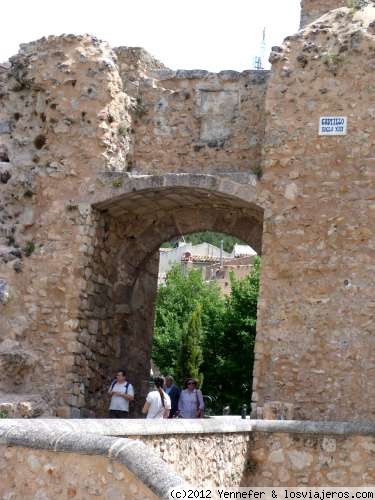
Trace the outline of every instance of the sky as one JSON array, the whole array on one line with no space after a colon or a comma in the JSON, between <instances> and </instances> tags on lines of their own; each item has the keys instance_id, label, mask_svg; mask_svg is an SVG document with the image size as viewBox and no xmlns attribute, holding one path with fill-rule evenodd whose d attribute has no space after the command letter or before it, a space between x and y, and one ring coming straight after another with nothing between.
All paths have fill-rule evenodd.
<instances>
[{"instance_id":1,"label":"sky","mask_svg":"<svg viewBox=\"0 0 375 500\"><path fill-rule=\"evenodd\" d=\"M2 22L0 33L0 61L5 61L11 56L17 53L19 44L35 40L47 35L67 33L80 34L89 33L109 42L110 46L139 46L144 48L171 69L204 69L215 72L226 69L241 70L252 68L254 57L261 53L262 30L266 27L266 45L264 66L268 68L267 61L271 46L280 44L285 36L295 33L299 26L300 0L100 0L22 0L12 1L6 0L1 4Z\"/></svg>"}]
</instances>

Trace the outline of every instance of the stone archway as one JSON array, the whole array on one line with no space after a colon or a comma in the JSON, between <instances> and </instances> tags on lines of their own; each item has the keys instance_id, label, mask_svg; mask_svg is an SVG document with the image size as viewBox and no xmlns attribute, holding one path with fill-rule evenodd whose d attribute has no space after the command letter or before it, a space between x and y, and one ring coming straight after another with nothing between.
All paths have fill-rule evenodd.
<instances>
[{"instance_id":1,"label":"stone archway","mask_svg":"<svg viewBox=\"0 0 375 500\"><path fill-rule=\"evenodd\" d=\"M128 175L107 180L110 189L96 195L91 203L97 214L97 229L95 250L85 273L88 283L86 296L82 302L81 313L84 318L80 334L84 348L79 360L84 374L85 398L84 407L99 415L105 412L103 388L113 371L122 367L126 369L137 390L136 413L138 413L148 388L148 382L158 268L158 249L162 243L178 235L207 230L230 234L248 242L259 254L261 250L263 219L263 209L256 203L255 176L246 176L246 183L221 176L182 174L168 174L163 176L143 176L132 178Z\"/></svg>"}]
</instances>

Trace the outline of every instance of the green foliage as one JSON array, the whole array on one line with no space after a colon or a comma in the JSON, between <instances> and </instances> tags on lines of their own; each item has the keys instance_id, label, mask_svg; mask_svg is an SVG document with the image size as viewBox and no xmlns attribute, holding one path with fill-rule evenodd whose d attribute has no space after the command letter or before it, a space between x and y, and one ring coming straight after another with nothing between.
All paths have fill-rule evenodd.
<instances>
[{"instance_id":1,"label":"green foliage","mask_svg":"<svg viewBox=\"0 0 375 500\"><path fill-rule=\"evenodd\" d=\"M123 137L126 137L129 133L130 130L126 123L121 123L118 127L118 134Z\"/></svg>"},{"instance_id":2,"label":"green foliage","mask_svg":"<svg viewBox=\"0 0 375 500\"><path fill-rule=\"evenodd\" d=\"M136 99L136 104L134 108L135 115L139 118L140 118L146 114L147 113L147 109L145 104L140 96L139 95Z\"/></svg>"},{"instance_id":3,"label":"green foliage","mask_svg":"<svg viewBox=\"0 0 375 500\"><path fill-rule=\"evenodd\" d=\"M191 314L191 315L187 323L183 326L180 346L179 361L177 368L177 378L181 383L189 377L195 378L199 383L200 386L203 381L203 374L199 371L203 361L202 344L203 331L202 324L202 305L198 304Z\"/></svg>"},{"instance_id":4,"label":"green foliage","mask_svg":"<svg viewBox=\"0 0 375 500\"><path fill-rule=\"evenodd\" d=\"M0 411L0 418L8 418L8 415L6 411Z\"/></svg>"},{"instance_id":5,"label":"green foliage","mask_svg":"<svg viewBox=\"0 0 375 500\"><path fill-rule=\"evenodd\" d=\"M24 248L24 252L27 257L31 256L32 254L35 250L35 243L32 241L27 241Z\"/></svg>"},{"instance_id":6,"label":"green foliage","mask_svg":"<svg viewBox=\"0 0 375 500\"><path fill-rule=\"evenodd\" d=\"M197 306L201 305L201 320L204 337L207 330L214 330L224 308L224 300L221 296L216 285L212 283L204 283L200 270L192 270L186 274L178 264L168 272L165 285L161 286L159 290L156 305L154 342L152 358L165 375L169 373L176 377L181 342L183 331Z\"/></svg>"},{"instance_id":7,"label":"green foliage","mask_svg":"<svg viewBox=\"0 0 375 500\"><path fill-rule=\"evenodd\" d=\"M123 178L119 177L115 179L112 182L112 186L115 188L121 188L123 185Z\"/></svg>"},{"instance_id":8,"label":"green foliage","mask_svg":"<svg viewBox=\"0 0 375 500\"><path fill-rule=\"evenodd\" d=\"M252 272L245 278L238 280L231 276L231 294L228 300L224 327L225 333L225 356L222 368L223 378L222 391L226 396L226 403L230 406L232 411L239 413L243 403L249 403L251 399L252 383L252 375L254 359L254 350L256 331L257 302L259 291L260 259L256 258Z\"/></svg>"},{"instance_id":9,"label":"green foliage","mask_svg":"<svg viewBox=\"0 0 375 500\"><path fill-rule=\"evenodd\" d=\"M251 169L252 173L258 178L259 181L262 178L263 174L263 169L261 165L254 165Z\"/></svg>"},{"instance_id":10,"label":"green foliage","mask_svg":"<svg viewBox=\"0 0 375 500\"><path fill-rule=\"evenodd\" d=\"M344 61L344 55L335 53L329 52L326 53L322 54L322 61L325 66L326 66L327 70L335 76L336 76L339 69L339 65Z\"/></svg>"},{"instance_id":11,"label":"green foliage","mask_svg":"<svg viewBox=\"0 0 375 500\"><path fill-rule=\"evenodd\" d=\"M353 11L351 12L353 13L357 10L359 10L369 4L367 0L346 0L346 6Z\"/></svg>"},{"instance_id":12,"label":"green foliage","mask_svg":"<svg viewBox=\"0 0 375 500\"><path fill-rule=\"evenodd\" d=\"M260 259L256 258L252 272L247 277L238 280L231 276L232 290L231 295L226 299L222 297L216 283L204 283L200 270L193 270L187 273L179 266L174 267L167 275L166 284L160 288L157 299L154 342L152 358L164 374L171 373L180 384L186 376L203 377L203 393L212 396L215 400L213 411L220 414L223 407L229 405L232 412L239 413L243 403L249 404L251 399L252 377L256 323L257 301L259 290Z\"/></svg>"}]
</instances>

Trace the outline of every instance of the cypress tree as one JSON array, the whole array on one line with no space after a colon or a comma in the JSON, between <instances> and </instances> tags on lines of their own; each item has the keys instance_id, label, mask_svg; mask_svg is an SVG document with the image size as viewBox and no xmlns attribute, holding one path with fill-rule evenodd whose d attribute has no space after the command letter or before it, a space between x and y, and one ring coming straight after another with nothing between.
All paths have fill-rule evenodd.
<instances>
[{"instance_id":1,"label":"cypress tree","mask_svg":"<svg viewBox=\"0 0 375 500\"><path fill-rule=\"evenodd\" d=\"M203 333L201 315L202 317L202 305L198 304L192 312L182 331L180 352L178 370L178 377L182 383L189 377L195 378L201 387L203 380L203 375L200 371L200 368L203 362L202 345L202 341Z\"/></svg>"}]
</instances>

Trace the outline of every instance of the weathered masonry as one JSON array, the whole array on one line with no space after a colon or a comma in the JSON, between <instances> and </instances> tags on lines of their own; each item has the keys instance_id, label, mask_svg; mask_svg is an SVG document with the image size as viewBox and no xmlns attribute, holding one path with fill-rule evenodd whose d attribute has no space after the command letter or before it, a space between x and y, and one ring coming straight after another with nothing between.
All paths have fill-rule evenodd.
<instances>
[{"instance_id":1,"label":"weathered masonry","mask_svg":"<svg viewBox=\"0 0 375 500\"><path fill-rule=\"evenodd\" d=\"M157 273L157 249L162 242L174 236L208 229L237 235L262 254L262 282L258 316L253 413L260 418L275 414L307 420L373 420L375 402L371 397L375 388L374 273L375 269L374 192L375 167L374 134L375 9L372 2L359 2L361 9L345 7L346 2L304 0L302 14L304 28L271 52L272 71L219 72L169 70L141 49L112 48L90 36L51 37L21 46L21 51L0 69L0 406L14 415L102 416L106 409L104 390L113 371L125 365L136 388L140 405L147 389ZM319 136L320 118L346 117L346 135Z\"/></svg>"}]
</instances>

